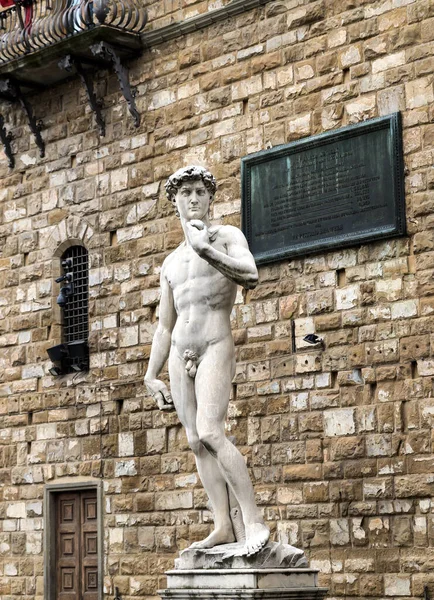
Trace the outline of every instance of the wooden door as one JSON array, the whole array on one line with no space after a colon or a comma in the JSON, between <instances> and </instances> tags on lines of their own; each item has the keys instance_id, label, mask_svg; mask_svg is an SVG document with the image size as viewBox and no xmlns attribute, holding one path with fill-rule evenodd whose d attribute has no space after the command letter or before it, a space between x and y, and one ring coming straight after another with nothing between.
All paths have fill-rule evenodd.
<instances>
[{"instance_id":1,"label":"wooden door","mask_svg":"<svg viewBox=\"0 0 434 600\"><path fill-rule=\"evenodd\" d=\"M98 556L97 505L96 490L60 493L56 495L56 525L56 600L98 600Z\"/></svg>"}]
</instances>

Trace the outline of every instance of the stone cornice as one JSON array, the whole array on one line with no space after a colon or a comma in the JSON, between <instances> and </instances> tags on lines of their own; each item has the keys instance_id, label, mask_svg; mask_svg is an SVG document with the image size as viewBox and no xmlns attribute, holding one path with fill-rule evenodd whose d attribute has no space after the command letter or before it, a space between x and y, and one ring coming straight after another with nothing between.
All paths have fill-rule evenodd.
<instances>
[{"instance_id":1,"label":"stone cornice","mask_svg":"<svg viewBox=\"0 0 434 600\"><path fill-rule=\"evenodd\" d=\"M179 22L151 31L145 32L141 35L142 43L146 49L164 42L169 41L207 27L215 23L264 5L272 0L233 0L229 4L223 7L198 16L194 17L183 22Z\"/></svg>"}]
</instances>

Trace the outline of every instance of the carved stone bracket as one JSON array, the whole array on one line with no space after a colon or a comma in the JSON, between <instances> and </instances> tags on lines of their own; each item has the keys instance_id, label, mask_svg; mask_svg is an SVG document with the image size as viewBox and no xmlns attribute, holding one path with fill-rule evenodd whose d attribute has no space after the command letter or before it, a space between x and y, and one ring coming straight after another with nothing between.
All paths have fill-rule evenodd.
<instances>
[{"instance_id":1,"label":"carved stone bracket","mask_svg":"<svg viewBox=\"0 0 434 600\"><path fill-rule=\"evenodd\" d=\"M13 168L15 164L15 160L12 151L11 144L10 144L12 137L12 133L6 131L4 124L4 117L0 113L0 140L3 145L5 153L8 159L10 169Z\"/></svg>"},{"instance_id":2,"label":"carved stone bracket","mask_svg":"<svg viewBox=\"0 0 434 600\"><path fill-rule=\"evenodd\" d=\"M91 46L91 50L94 56L105 60L109 59L112 63L119 82L122 93L127 103L129 111L133 118L136 127L140 126L140 115L137 110L133 93L130 86L129 77L129 73L126 67L122 64L121 60L114 47L106 42L100 42Z\"/></svg>"},{"instance_id":3,"label":"carved stone bracket","mask_svg":"<svg viewBox=\"0 0 434 600\"><path fill-rule=\"evenodd\" d=\"M8 78L6 79L0 80L0 93L12 101L18 101L26 114L30 130L33 134L36 144L38 146L42 159L45 155L45 145L40 132L42 128L42 121L35 118L32 108L27 98L23 94L20 88L19 84Z\"/></svg>"},{"instance_id":4,"label":"carved stone bracket","mask_svg":"<svg viewBox=\"0 0 434 600\"><path fill-rule=\"evenodd\" d=\"M101 110L102 102L96 98L94 90L92 78L85 70L80 60L72 55L67 55L58 63L60 68L71 72L74 68L79 76L86 90L86 91L90 106L95 115L96 121L100 130L100 134L103 138L105 135L105 122Z\"/></svg>"}]
</instances>

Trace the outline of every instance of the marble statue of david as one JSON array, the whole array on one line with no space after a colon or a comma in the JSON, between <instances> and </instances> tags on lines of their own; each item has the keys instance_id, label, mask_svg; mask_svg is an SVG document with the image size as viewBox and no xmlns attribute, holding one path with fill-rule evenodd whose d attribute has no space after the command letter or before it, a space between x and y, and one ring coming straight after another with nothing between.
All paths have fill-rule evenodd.
<instances>
[{"instance_id":1,"label":"marble statue of david","mask_svg":"<svg viewBox=\"0 0 434 600\"><path fill-rule=\"evenodd\" d=\"M257 268L243 233L233 226L211 226L208 212L216 189L216 181L210 172L200 166L190 166L176 171L166 182L166 192L180 218L185 238L181 245L165 259L161 272L161 295L158 327L154 336L145 382L148 391L155 399L160 409L170 409L174 405L196 459L198 471L213 508L215 526L213 532L205 539L193 544L191 548L211 548L217 545L232 543L237 539L244 541L243 554L254 555L268 542L269 532L255 503L253 488L243 456L225 436L225 422L235 365L234 343L231 332L230 319L238 284L248 289L254 288L258 278ZM168 357L171 393L158 376Z\"/></svg>"}]
</instances>

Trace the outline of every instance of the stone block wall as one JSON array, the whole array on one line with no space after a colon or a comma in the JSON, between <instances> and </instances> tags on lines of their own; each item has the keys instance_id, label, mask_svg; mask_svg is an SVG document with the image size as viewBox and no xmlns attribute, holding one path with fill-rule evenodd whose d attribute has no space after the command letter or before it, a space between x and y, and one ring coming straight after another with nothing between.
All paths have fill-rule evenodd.
<instances>
[{"instance_id":1,"label":"stone block wall","mask_svg":"<svg viewBox=\"0 0 434 600\"><path fill-rule=\"evenodd\" d=\"M220 184L212 210L216 222L240 224L240 159L246 154L395 111L403 113L408 236L260 267L259 287L238 297L232 317L238 362L227 426L250 465L258 500L274 537L305 548L312 565L321 569L320 583L330 588L330 598L421 598L425 587L434 595L434 479L433 475L434 267L434 97L433 84L434 4L432 0L331 1L276 0L150 48L129 65L143 124L135 130L113 76L96 73L98 95L104 96L107 136L101 140L78 79L41 93L34 101L35 114L43 118L47 155L41 160L18 107L10 108L6 126L13 131L18 166L10 172L2 154L0 164L0 596L6 600L43 600L43 492L45 483L102 478L104 483L105 595L111 598L117 586L124 600L155 598L179 550L208 534L212 520L184 434L174 413L159 413L145 391L142 381L158 316L159 274L163 259L182 239L180 225L164 195L164 179L180 166L195 162L209 166ZM49 376L46 349L61 341L60 315L56 305L59 251L71 239L80 240L90 251L91 372L58 379ZM176 19L221 9L220 2L148 2L152 29ZM302 337L313 330L324 338L324 349L307 348Z\"/></svg>"},{"instance_id":2,"label":"stone block wall","mask_svg":"<svg viewBox=\"0 0 434 600\"><path fill-rule=\"evenodd\" d=\"M146 8L148 12L149 24L149 28L153 30L175 23L178 23L207 13L211 13L229 4L231 0L146 0L142 3Z\"/></svg>"}]
</instances>

